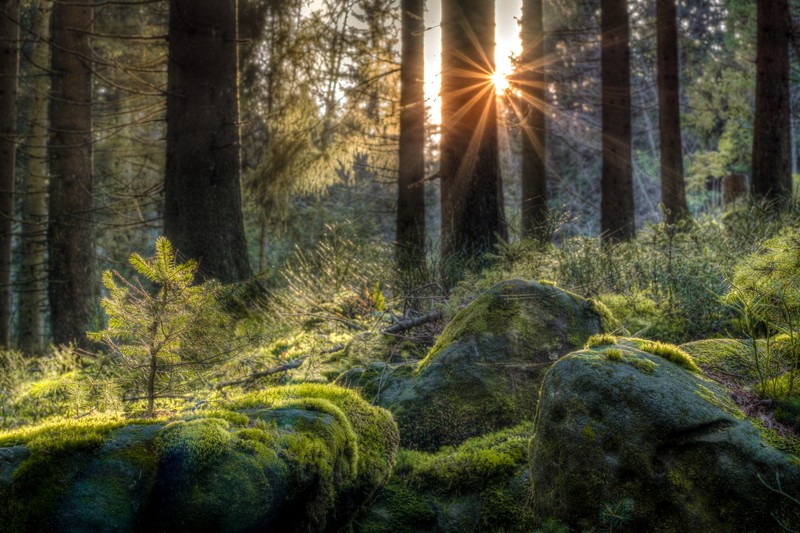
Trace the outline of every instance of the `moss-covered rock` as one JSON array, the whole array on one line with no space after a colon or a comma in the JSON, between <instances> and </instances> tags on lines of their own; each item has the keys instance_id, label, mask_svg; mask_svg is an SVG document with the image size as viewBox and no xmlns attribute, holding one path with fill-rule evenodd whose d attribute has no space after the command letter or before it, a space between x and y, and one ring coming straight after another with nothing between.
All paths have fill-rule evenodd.
<instances>
[{"instance_id":1,"label":"moss-covered rock","mask_svg":"<svg viewBox=\"0 0 800 533\"><path fill-rule=\"evenodd\" d=\"M391 480L378 495L375 501L356 517L351 526L351 532L370 533L436 532L441 533L484 532L528 532L533 530L533 517L528 506L530 474L527 457L528 442L532 429L532 423L525 423L510 429L468 440L456 448L446 447L435 453L401 450Z\"/></svg>"},{"instance_id":2,"label":"moss-covered rock","mask_svg":"<svg viewBox=\"0 0 800 533\"><path fill-rule=\"evenodd\" d=\"M400 437L389 412L369 405L353 391L326 385L300 385L271 389L238 397L217 410L202 411L176 420L129 421L124 419L67 421L0 435L0 521L8 531L137 531L249 531L267 528L283 531L316 531L335 528L346 522L352 512L388 479Z\"/></svg>"},{"instance_id":3,"label":"moss-covered rock","mask_svg":"<svg viewBox=\"0 0 800 533\"><path fill-rule=\"evenodd\" d=\"M446 327L425 359L421 361L413 374L375 366L357 378L372 392L381 389L382 393L376 396L378 404L390 409L395 414L404 447L433 451L444 445L456 445L471 437L495 431L532 419L538 396L538 386L547 368L561 356L583 346L589 337L603 331L604 317L591 302L552 286L520 280L510 280L496 285L462 309Z\"/></svg>"},{"instance_id":4,"label":"moss-covered rock","mask_svg":"<svg viewBox=\"0 0 800 533\"><path fill-rule=\"evenodd\" d=\"M552 518L576 528L626 531L779 531L779 521L795 529L800 523L800 507L793 498L800 496L800 472L797 458L777 450L763 439L761 432L750 424L731 400L727 389L695 372L688 371L686 361L671 362L676 356L673 349L657 348L658 355L640 350L653 345L626 339L615 345L598 346L566 356L550 368L544 380L531 450L535 510L539 516Z\"/></svg>"}]
</instances>

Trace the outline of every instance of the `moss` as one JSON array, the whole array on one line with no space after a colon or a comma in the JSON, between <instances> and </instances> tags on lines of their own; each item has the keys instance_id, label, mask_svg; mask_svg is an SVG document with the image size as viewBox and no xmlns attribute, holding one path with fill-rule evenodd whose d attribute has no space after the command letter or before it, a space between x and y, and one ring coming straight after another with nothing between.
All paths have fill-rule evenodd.
<instances>
[{"instance_id":1,"label":"moss","mask_svg":"<svg viewBox=\"0 0 800 533\"><path fill-rule=\"evenodd\" d=\"M602 333L593 335L587 340L585 346L584 344L584 349L589 349L596 346L613 345L617 343L617 339L615 336L608 333Z\"/></svg>"},{"instance_id":2,"label":"moss","mask_svg":"<svg viewBox=\"0 0 800 533\"><path fill-rule=\"evenodd\" d=\"M689 371L698 374L702 373L701 369L687 352L675 345L656 341L639 340L638 345L641 350L656 355L676 364Z\"/></svg>"},{"instance_id":3,"label":"moss","mask_svg":"<svg viewBox=\"0 0 800 533\"><path fill-rule=\"evenodd\" d=\"M723 396L700 384L695 393L706 401L722 410L737 419L742 420L746 418L744 414L736 405L731 398Z\"/></svg>"},{"instance_id":4,"label":"moss","mask_svg":"<svg viewBox=\"0 0 800 533\"><path fill-rule=\"evenodd\" d=\"M604 330L610 332L622 330L622 325L608 306L604 302L597 298L589 298L587 301L590 307L596 314L600 316L602 324Z\"/></svg>"},{"instance_id":5,"label":"moss","mask_svg":"<svg viewBox=\"0 0 800 533\"><path fill-rule=\"evenodd\" d=\"M585 439L591 441L595 441L597 437L591 424L588 421L584 426L582 430L583 435Z\"/></svg>"},{"instance_id":6,"label":"moss","mask_svg":"<svg viewBox=\"0 0 800 533\"><path fill-rule=\"evenodd\" d=\"M170 423L162 429L156 440L156 444L161 455L166 457L179 456L190 469L201 469L231 449L233 439L227 428L231 427L227 421L217 418L202 418L189 421L178 421Z\"/></svg>"},{"instance_id":7,"label":"moss","mask_svg":"<svg viewBox=\"0 0 800 533\"><path fill-rule=\"evenodd\" d=\"M625 358L625 362L632 366L642 373L648 375L653 375L658 367L658 364L648 359L642 357L633 356Z\"/></svg>"},{"instance_id":8,"label":"moss","mask_svg":"<svg viewBox=\"0 0 800 533\"><path fill-rule=\"evenodd\" d=\"M765 423L759 418L751 417L747 419L759 432L764 441L774 448L783 452L791 455L800 460L800 438L793 435L789 436L782 435L773 429L767 427Z\"/></svg>"},{"instance_id":9,"label":"moss","mask_svg":"<svg viewBox=\"0 0 800 533\"><path fill-rule=\"evenodd\" d=\"M621 349L614 348L610 348L603 352L608 360L620 362L624 361L624 355Z\"/></svg>"}]
</instances>

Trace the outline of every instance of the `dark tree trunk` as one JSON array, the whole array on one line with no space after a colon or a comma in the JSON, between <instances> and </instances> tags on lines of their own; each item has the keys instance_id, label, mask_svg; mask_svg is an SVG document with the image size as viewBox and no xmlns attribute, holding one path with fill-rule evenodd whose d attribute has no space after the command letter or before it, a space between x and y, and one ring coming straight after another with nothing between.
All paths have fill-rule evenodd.
<instances>
[{"instance_id":1,"label":"dark tree trunk","mask_svg":"<svg viewBox=\"0 0 800 533\"><path fill-rule=\"evenodd\" d=\"M621 241L633 239L635 233L631 154L631 111L629 37L629 18L626 0L601 0L601 32L602 124L602 142L601 229L603 239Z\"/></svg>"},{"instance_id":2,"label":"dark tree trunk","mask_svg":"<svg viewBox=\"0 0 800 533\"><path fill-rule=\"evenodd\" d=\"M184 257L198 259L202 276L228 282L239 281L250 277L252 273L247 254L240 189L240 139L238 109L237 42L237 0L196 1L192 0L170 0L168 89L167 102L167 159L164 225L165 234Z\"/></svg>"},{"instance_id":3,"label":"dark tree trunk","mask_svg":"<svg viewBox=\"0 0 800 533\"><path fill-rule=\"evenodd\" d=\"M17 128L17 95L19 64L19 24L20 4L19 0L0 0L0 346L8 348L10 343L11 275L12 226L16 158Z\"/></svg>"},{"instance_id":4,"label":"dark tree trunk","mask_svg":"<svg viewBox=\"0 0 800 533\"><path fill-rule=\"evenodd\" d=\"M661 182L662 202L665 208L666 222L673 224L685 218L689 214L685 191L681 128L680 112L678 39L677 34L677 14L675 0L656 0L657 16L657 36L659 115L661 167Z\"/></svg>"},{"instance_id":5,"label":"dark tree trunk","mask_svg":"<svg viewBox=\"0 0 800 533\"><path fill-rule=\"evenodd\" d=\"M522 40L524 70L519 82L526 108L526 117L522 139L522 200L521 213L523 235L541 240L548 237L548 218L546 160L546 144L545 83L543 66L544 52L543 0L524 0L523 5L522 28L521 36Z\"/></svg>"},{"instance_id":6,"label":"dark tree trunk","mask_svg":"<svg viewBox=\"0 0 800 533\"><path fill-rule=\"evenodd\" d=\"M51 134L50 141L51 180L49 185L48 264L49 285L48 290L51 313L53 341L57 344L76 342L84 345L92 311L95 258L92 219L92 80L91 67L88 63L91 54L89 34L92 28L93 11L89 3L55 2L52 13L52 93L50 101Z\"/></svg>"},{"instance_id":7,"label":"dark tree trunk","mask_svg":"<svg viewBox=\"0 0 800 533\"><path fill-rule=\"evenodd\" d=\"M425 237L424 174L425 170L424 153L425 133L424 129L425 117L424 82L424 0L402 0L401 112L400 117L398 203L397 230L397 255L399 264L405 269L416 269L424 259Z\"/></svg>"},{"instance_id":8,"label":"dark tree trunk","mask_svg":"<svg viewBox=\"0 0 800 533\"><path fill-rule=\"evenodd\" d=\"M499 170L498 157L496 94L491 78L495 68L494 57L495 21L494 2L482 0L443 0L442 27L442 128L440 169L441 185L443 250L446 259L461 258L469 261L477 259L492 248L499 238L505 238L506 231L503 214L502 187Z\"/></svg>"},{"instance_id":9,"label":"dark tree trunk","mask_svg":"<svg viewBox=\"0 0 800 533\"><path fill-rule=\"evenodd\" d=\"M35 354L41 350L44 319L44 303L46 292L46 254L48 168L47 155L48 115L48 92L50 88L50 81L46 71L50 64L50 23L52 8L52 0L38 0L35 29L37 39L31 54L31 62L37 66L32 84L32 109L31 126L27 145L28 159L23 206L21 246L21 265L18 284L19 310L18 344L21 351L26 354Z\"/></svg>"},{"instance_id":10,"label":"dark tree trunk","mask_svg":"<svg viewBox=\"0 0 800 533\"><path fill-rule=\"evenodd\" d=\"M753 146L751 192L754 198L768 200L780 205L786 205L791 198L792 188L791 165L791 117L789 83L789 55L790 15L787 0L757 0L757 67L755 113L753 132Z\"/></svg>"}]
</instances>

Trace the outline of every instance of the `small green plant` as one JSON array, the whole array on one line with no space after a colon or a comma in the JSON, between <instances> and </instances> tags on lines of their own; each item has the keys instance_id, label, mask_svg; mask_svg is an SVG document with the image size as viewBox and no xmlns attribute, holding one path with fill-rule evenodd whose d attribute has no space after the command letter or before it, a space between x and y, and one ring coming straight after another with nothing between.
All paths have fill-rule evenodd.
<instances>
[{"instance_id":1,"label":"small green plant","mask_svg":"<svg viewBox=\"0 0 800 533\"><path fill-rule=\"evenodd\" d=\"M624 361L624 355L622 350L615 348L611 348L604 351L605 356L608 360L615 361L619 362Z\"/></svg>"},{"instance_id":2,"label":"small green plant","mask_svg":"<svg viewBox=\"0 0 800 533\"><path fill-rule=\"evenodd\" d=\"M129 261L132 267L147 280L147 284L136 277L131 282L115 271L105 271L102 279L110 295L102 300L102 306L108 316L108 324L105 330L88 333L90 339L104 344L110 349L112 360L123 364L129 371L126 376L128 383L125 399L129 401L147 400L147 416L153 416L156 398L177 397L214 365L232 354L232 348L226 344L226 317L221 311L216 298L217 286L212 281L194 285L197 264L193 259L178 264L170 241L161 236L155 243L156 252L153 258L146 259L136 253L131 254Z\"/></svg>"},{"instance_id":3,"label":"small green plant","mask_svg":"<svg viewBox=\"0 0 800 533\"><path fill-rule=\"evenodd\" d=\"M749 256L737 264L730 289L722 300L739 312L742 328L752 340L764 335L763 350L753 341L753 358L759 377L759 386L761 393L776 397L790 397L799 392L797 382L800 371L800 239L795 228L788 228L779 235L765 242L760 252Z\"/></svg>"}]
</instances>

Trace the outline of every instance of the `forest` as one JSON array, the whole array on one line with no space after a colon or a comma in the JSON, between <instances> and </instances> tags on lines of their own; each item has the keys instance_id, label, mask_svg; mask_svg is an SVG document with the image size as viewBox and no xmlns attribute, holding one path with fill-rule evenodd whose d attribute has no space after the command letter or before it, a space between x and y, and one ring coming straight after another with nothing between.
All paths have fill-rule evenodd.
<instances>
[{"instance_id":1,"label":"forest","mask_svg":"<svg viewBox=\"0 0 800 533\"><path fill-rule=\"evenodd\" d=\"M0 0L0 531L80 531L479 532L800 531L800 0Z\"/></svg>"}]
</instances>

